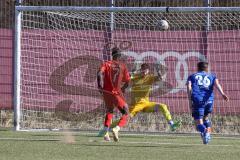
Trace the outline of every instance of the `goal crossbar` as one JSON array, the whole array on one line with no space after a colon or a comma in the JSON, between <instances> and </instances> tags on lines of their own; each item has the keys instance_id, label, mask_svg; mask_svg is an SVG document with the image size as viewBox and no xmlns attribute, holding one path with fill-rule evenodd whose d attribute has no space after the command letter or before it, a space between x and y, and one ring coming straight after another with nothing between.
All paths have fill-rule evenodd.
<instances>
[{"instance_id":1,"label":"goal crossbar","mask_svg":"<svg viewBox=\"0 0 240 160\"><path fill-rule=\"evenodd\" d=\"M211 64L211 71L217 72L219 79L223 79L223 86L232 99L228 105L217 99L214 113L212 117L214 128L213 133L239 135L239 100L238 96L240 89L238 75L239 47L238 43L240 26L240 7L88 7L66 6L16 6L15 12L14 75L14 125L16 130L75 129L93 131L101 127L105 110L105 105L97 89L96 80L96 74L101 63L109 59L109 52L111 48L116 46L123 50L124 57L129 71L138 70L141 63L150 63L151 72L156 73L152 64L157 64L168 67L166 73L164 70L165 81L156 83L151 89L151 100L165 103L169 106L174 118L182 120L183 126L179 132L193 132L191 117L186 96L185 83L188 77L195 69L195 62L206 60ZM125 130L147 132L168 132L167 123L161 114L150 114L146 115L141 113L129 122L129 127ZM160 20L167 20L170 26L169 30L162 30L160 24ZM131 93L129 89L125 98L131 103ZM121 114L117 113L113 119L118 119ZM228 81L223 78L228 77Z\"/></svg>"},{"instance_id":2,"label":"goal crossbar","mask_svg":"<svg viewBox=\"0 0 240 160\"><path fill-rule=\"evenodd\" d=\"M19 11L73 11L92 12L92 11L99 12L140 12L144 11L145 12L236 12L240 11L240 7L87 7L69 6L16 6L16 10Z\"/></svg>"}]
</instances>

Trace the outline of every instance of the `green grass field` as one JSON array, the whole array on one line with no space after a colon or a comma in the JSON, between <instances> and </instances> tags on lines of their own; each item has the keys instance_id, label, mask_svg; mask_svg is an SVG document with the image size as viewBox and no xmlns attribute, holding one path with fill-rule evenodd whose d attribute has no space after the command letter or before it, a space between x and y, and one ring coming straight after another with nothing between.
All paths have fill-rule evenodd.
<instances>
[{"instance_id":1,"label":"green grass field","mask_svg":"<svg viewBox=\"0 0 240 160\"><path fill-rule=\"evenodd\" d=\"M93 134L80 133L78 132L74 133L75 143L72 144L64 143L63 139L67 137L62 134L64 133L54 132L17 132L2 130L0 132L0 160L99 160L151 160L155 159L176 160L240 160L240 137L224 137L214 136L212 142L208 145L201 144L200 137L196 136L178 135L120 135L120 142L117 143L113 142L104 142L102 138L97 137Z\"/></svg>"}]
</instances>

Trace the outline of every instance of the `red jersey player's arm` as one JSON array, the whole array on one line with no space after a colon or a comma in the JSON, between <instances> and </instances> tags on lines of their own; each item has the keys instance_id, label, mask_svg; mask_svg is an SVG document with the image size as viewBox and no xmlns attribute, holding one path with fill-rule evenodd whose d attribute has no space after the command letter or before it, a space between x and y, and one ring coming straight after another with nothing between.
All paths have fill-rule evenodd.
<instances>
[{"instance_id":1,"label":"red jersey player's arm","mask_svg":"<svg viewBox=\"0 0 240 160\"><path fill-rule=\"evenodd\" d=\"M129 86L130 78L131 80L130 74L127 69L125 65L123 65L123 74L122 72L123 76L122 82L126 82L124 84L121 88L122 92L124 93L126 88Z\"/></svg>"},{"instance_id":2,"label":"red jersey player's arm","mask_svg":"<svg viewBox=\"0 0 240 160\"><path fill-rule=\"evenodd\" d=\"M102 65L97 73L97 81L98 87L101 91L103 89L104 83L104 73L106 69L105 64L102 64Z\"/></svg>"}]
</instances>

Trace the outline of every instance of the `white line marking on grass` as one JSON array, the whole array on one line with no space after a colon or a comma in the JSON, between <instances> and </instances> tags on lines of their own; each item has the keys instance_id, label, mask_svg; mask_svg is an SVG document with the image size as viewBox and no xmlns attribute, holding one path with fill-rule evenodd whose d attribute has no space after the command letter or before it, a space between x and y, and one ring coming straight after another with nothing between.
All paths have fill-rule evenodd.
<instances>
[{"instance_id":1,"label":"white line marking on grass","mask_svg":"<svg viewBox=\"0 0 240 160\"><path fill-rule=\"evenodd\" d=\"M162 142L146 142L142 141L144 142L134 141L131 142L127 141L121 141L117 143L119 143L119 144L123 143L130 144L143 144L158 145L171 145L186 146L207 146L212 147L210 146L217 147L231 147L234 145L218 145L210 144L206 145L202 144L192 144L182 143L178 143ZM111 143L111 142L103 141L104 140L98 141L95 140L91 141L88 142L96 142L107 143ZM114 142L112 142L112 143L116 143Z\"/></svg>"},{"instance_id":2,"label":"white line marking on grass","mask_svg":"<svg viewBox=\"0 0 240 160\"><path fill-rule=\"evenodd\" d=\"M181 145L188 146L202 146L205 144L193 144L181 143L177 143L163 142L140 142L134 141L136 142L132 141L134 142L125 141L121 141L121 143L137 144L145 144L160 145L178 145L183 146ZM223 147L221 146L227 147L234 146L232 145L215 145L209 144L206 146L210 146Z\"/></svg>"},{"instance_id":3,"label":"white line marking on grass","mask_svg":"<svg viewBox=\"0 0 240 160\"><path fill-rule=\"evenodd\" d=\"M189 137L193 138L200 137L200 134L197 134L197 133L193 135L194 134L183 134L177 135L177 133L175 134L154 134L156 135L148 134L127 134L123 133L122 135L127 136L139 136L154 137L174 137L185 138L189 138ZM229 139L236 140L240 140L240 137L238 137L236 136L237 137L232 136L234 137L228 136L221 136L213 134L212 135L214 139Z\"/></svg>"},{"instance_id":4,"label":"white line marking on grass","mask_svg":"<svg viewBox=\"0 0 240 160\"><path fill-rule=\"evenodd\" d=\"M200 137L200 134L196 133L187 133L183 134L179 133L169 133L171 134L165 133L158 133L154 134L150 133L149 134L145 133L136 133L138 134L131 133L127 133L121 132L120 131L121 135L126 136L137 136L142 137L140 136L153 137L179 137L186 138L193 137L191 138ZM240 135L225 135L227 136L216 134L212 134L213 138L216 139L225 139L240 140ZM99 134L97 132L95 133L77 132L72 132L75 133L77 135L95 135ZM58 132L56 133L60 133L62 132Z\"/></svg>"},{"instance_id":5,"label":"white line marking on grass","mask_svg":"<svg viewBox=\"0 0 240 160\"><path fill-rule=\"evenodd\" d=\"M6 137L4 138L0 138L0 140L10 140L23 141L60 141L60 139L38 139L24 138L16 138Z\"/></svg>"}]
</instances>

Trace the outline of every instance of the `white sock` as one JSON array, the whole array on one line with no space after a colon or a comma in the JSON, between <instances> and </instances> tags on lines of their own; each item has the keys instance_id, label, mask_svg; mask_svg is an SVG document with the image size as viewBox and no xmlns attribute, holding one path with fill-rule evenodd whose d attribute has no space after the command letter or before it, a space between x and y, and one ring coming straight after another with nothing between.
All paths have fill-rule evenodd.
<instances>
[{"instance_id":1,"label":"white sock","mask_svg":"<svg viewBox=\"0 0 240 160\"><path fill-rule=\"evenodd\" d=\"M120 130L120 127L117 125L115 128L118 130Z\"/></svg>"}]
</instances>

